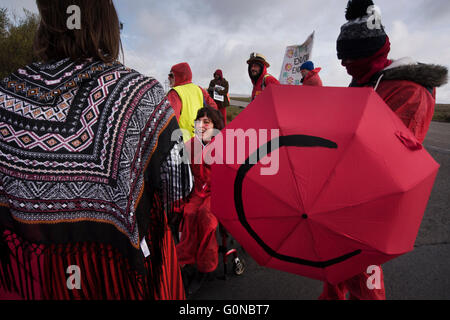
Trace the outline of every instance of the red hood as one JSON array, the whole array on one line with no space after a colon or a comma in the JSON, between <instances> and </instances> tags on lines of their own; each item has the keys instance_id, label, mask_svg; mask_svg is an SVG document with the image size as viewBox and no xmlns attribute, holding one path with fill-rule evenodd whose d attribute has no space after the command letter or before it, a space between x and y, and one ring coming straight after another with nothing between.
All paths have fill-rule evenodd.
<instances>
[{"instance_id":1,"label":"red hood","mask_svg":"<svg viewBox=\"0 0 450 320\"><path fill-rule=\"evenodd\" d=\"M223 75L222 70L219 69L215 71L214 74L214 75L217 74L219 75L220 79L223 79Z\"/></svg>"},{"instance_id":2,"label":"red hood","mask_svg":"<svg viewBox=\"0 0 450 320\"><path fill-rule=\"evenodd\" d=\"M174 65L171 69L171 73L173 73L175 78L175 82L174 86L178 86L190 83L192 82L192 72L190 67L188 63L185 62Z\"/></svg>"}]
</instances>

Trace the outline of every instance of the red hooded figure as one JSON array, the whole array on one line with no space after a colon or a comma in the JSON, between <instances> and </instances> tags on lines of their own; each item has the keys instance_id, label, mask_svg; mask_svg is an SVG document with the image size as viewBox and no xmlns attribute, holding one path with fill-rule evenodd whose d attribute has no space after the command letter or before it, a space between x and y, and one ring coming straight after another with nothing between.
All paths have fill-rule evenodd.
<instances>
[{"instance_id":1,"label":"red hooded figure","mask_svg":"<svg viewBox=\"0 0 450 320\"><path fill-rule=\"evenodd\" d=\"M194 176L194 189L187 202L184 207L183 217L183 221L180 228L181 232L180 241L176 246L177 254L179 261L182 265L195 265L200 273L208 273L213 271L217 268L218 262L218 246L216 236L216 231L218 224L217 218L213 214L211 210L211 191L210 187L211 173L211 166L203 159L207 153L206 149L214 135L214 130L222 130L224 126L222 117L218 111L208 107L199 110L196 119L196 133L195 137L186 143L186 151L190 158L192 171Z\"/></svg>"},{"instance_id":2,"label":"red hooded figure","mask_svg":"<svg viewBox=\"0 0 450 320\"><path fill-rule=\"evenodd\" d=\"M169 79L172 88L192 83L192 72L190 67L188 63L184 62L174 65L171 69L169 75ZM178 93L174 90L170 90L167 97L171 105L174 110L178 121L183 107L182 100ZM216 109L217 109L217 106L213 99L211 99L207 92L203 88L199 87L201 90L205 101L207 105Z\"/></svg>"},{"instance_id":3,"label":"red hooded figure","mask_svg":"<svg viewBox=\"0 0 450 320\"><path fill-rule=\"evenodd\" d=\"M223 76L223 71L219 69L214 72L214 79L210 81L209 85L208 90L209 95L214 99L215 97L215 93L219 96L220 100L214 100L218 107L218 108L224 118L225 126L227 122L226 109L229 105L229 99L228 95L229 91L229 84L227 80Z\"/></svg>"},{"instance_id":4,"label":"red hooded figure","mask_svg":"<svg viewBox=\"0 0 450 320\"><path fill-rule=\"evenodd\" d=\"M260 94L261 94L264 89L270 85L275 84L280 84L278 80L267 72L267 68L271 65L268 63L263 55L256 53L252 53L248 61L247 60L248 66L248 70L249 76L253 84L252 101Z\"/></svg>"}]
</instances>

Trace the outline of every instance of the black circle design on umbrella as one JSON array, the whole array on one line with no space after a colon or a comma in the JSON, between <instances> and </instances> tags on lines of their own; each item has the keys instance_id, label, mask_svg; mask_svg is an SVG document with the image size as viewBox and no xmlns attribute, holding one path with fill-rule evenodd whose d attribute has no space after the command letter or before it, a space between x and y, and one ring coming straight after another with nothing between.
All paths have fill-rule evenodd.
<instances>
[{"instance_id":1,"label":"black circle design on umbrella","mask_svg":"<svg viewBox=\"0 0 450 320\"><path fill-rule=\"evenodd\" d=\"M320 147L332 149L338 149L337 143L318 137L303 135L291 135L277 138L270 141L266 144L262 146L252 154L238 170L234 185L234 198L236 211L240 222L254 240L271 256L280 260L307 266L318 268L325 268L342 262L360 254L363 250L356 250L347 254L325 261L313 261L285 255L279 253L274 250L268 245L261 238L253 229L247 220L244 209L242 196L243 186L243 182L247 174L253 166L269 153L273 152L272 147L273 142L277 142L278 148L283 147ZM250 161L250 159L257 160L253 165ZM309 218L305 213L303 219Z\"/></svg>"}]
</instances>

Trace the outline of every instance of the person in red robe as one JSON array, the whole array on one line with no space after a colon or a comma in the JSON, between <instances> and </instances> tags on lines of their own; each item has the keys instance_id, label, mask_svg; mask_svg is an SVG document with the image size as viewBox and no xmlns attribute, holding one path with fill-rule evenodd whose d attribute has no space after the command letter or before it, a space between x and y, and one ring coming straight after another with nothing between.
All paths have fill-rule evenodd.
<instances>
[{"instance_id":1,"label":"person in red robe","mask_svg":"<svg viewBox=\"0 0 450 320\"><path fill-rule=\"evenodd\" d=\"M195 282L202 282L207 273L213 272L218 267L218 245L216 237L216 230L218 226L218 221L211 211L211 195L210 184L211 166L204 161L204 149L211 141L215 134L224 127L224 123L223 118L220 112L209 107L205 107L199 110L195 122L196 136L187 142L187 150L190 157L192 171L194 178L194 189L189 199L184 207L183 218L180 228L181 235L180 240L176 247L178 259L182 266L192 265L196 267L197 271Z\"/></svg>"}]
</instances>

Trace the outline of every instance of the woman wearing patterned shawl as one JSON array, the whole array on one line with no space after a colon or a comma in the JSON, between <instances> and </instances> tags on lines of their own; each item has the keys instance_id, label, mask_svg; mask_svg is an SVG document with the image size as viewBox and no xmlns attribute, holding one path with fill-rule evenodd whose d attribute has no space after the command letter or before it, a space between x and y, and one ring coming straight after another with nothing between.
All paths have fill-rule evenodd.
<instances>
[{"instance_id":1,"label":"woman wearing patterned shawl","mask_svg":"<svg viewBox=\"0 0 450 320\"><path fill-rule=\"evenodd\" d=\"M0 298L51 299L184 299L184 292L174 244L167 225L166 214L176 209L176 202L189 193L191 176L188 166L181 162L182 145L172 139L172 135L178 126L173 110L165 98L164 90L158 81L125 67L117 61L121 45L119 19L111 0L37 0L41 20L35 43L35 51L42 61L20 69L0 82ZM82 29L67 30L67 8L73 5L80 7Z\"/></svg>"}]
</instances>

